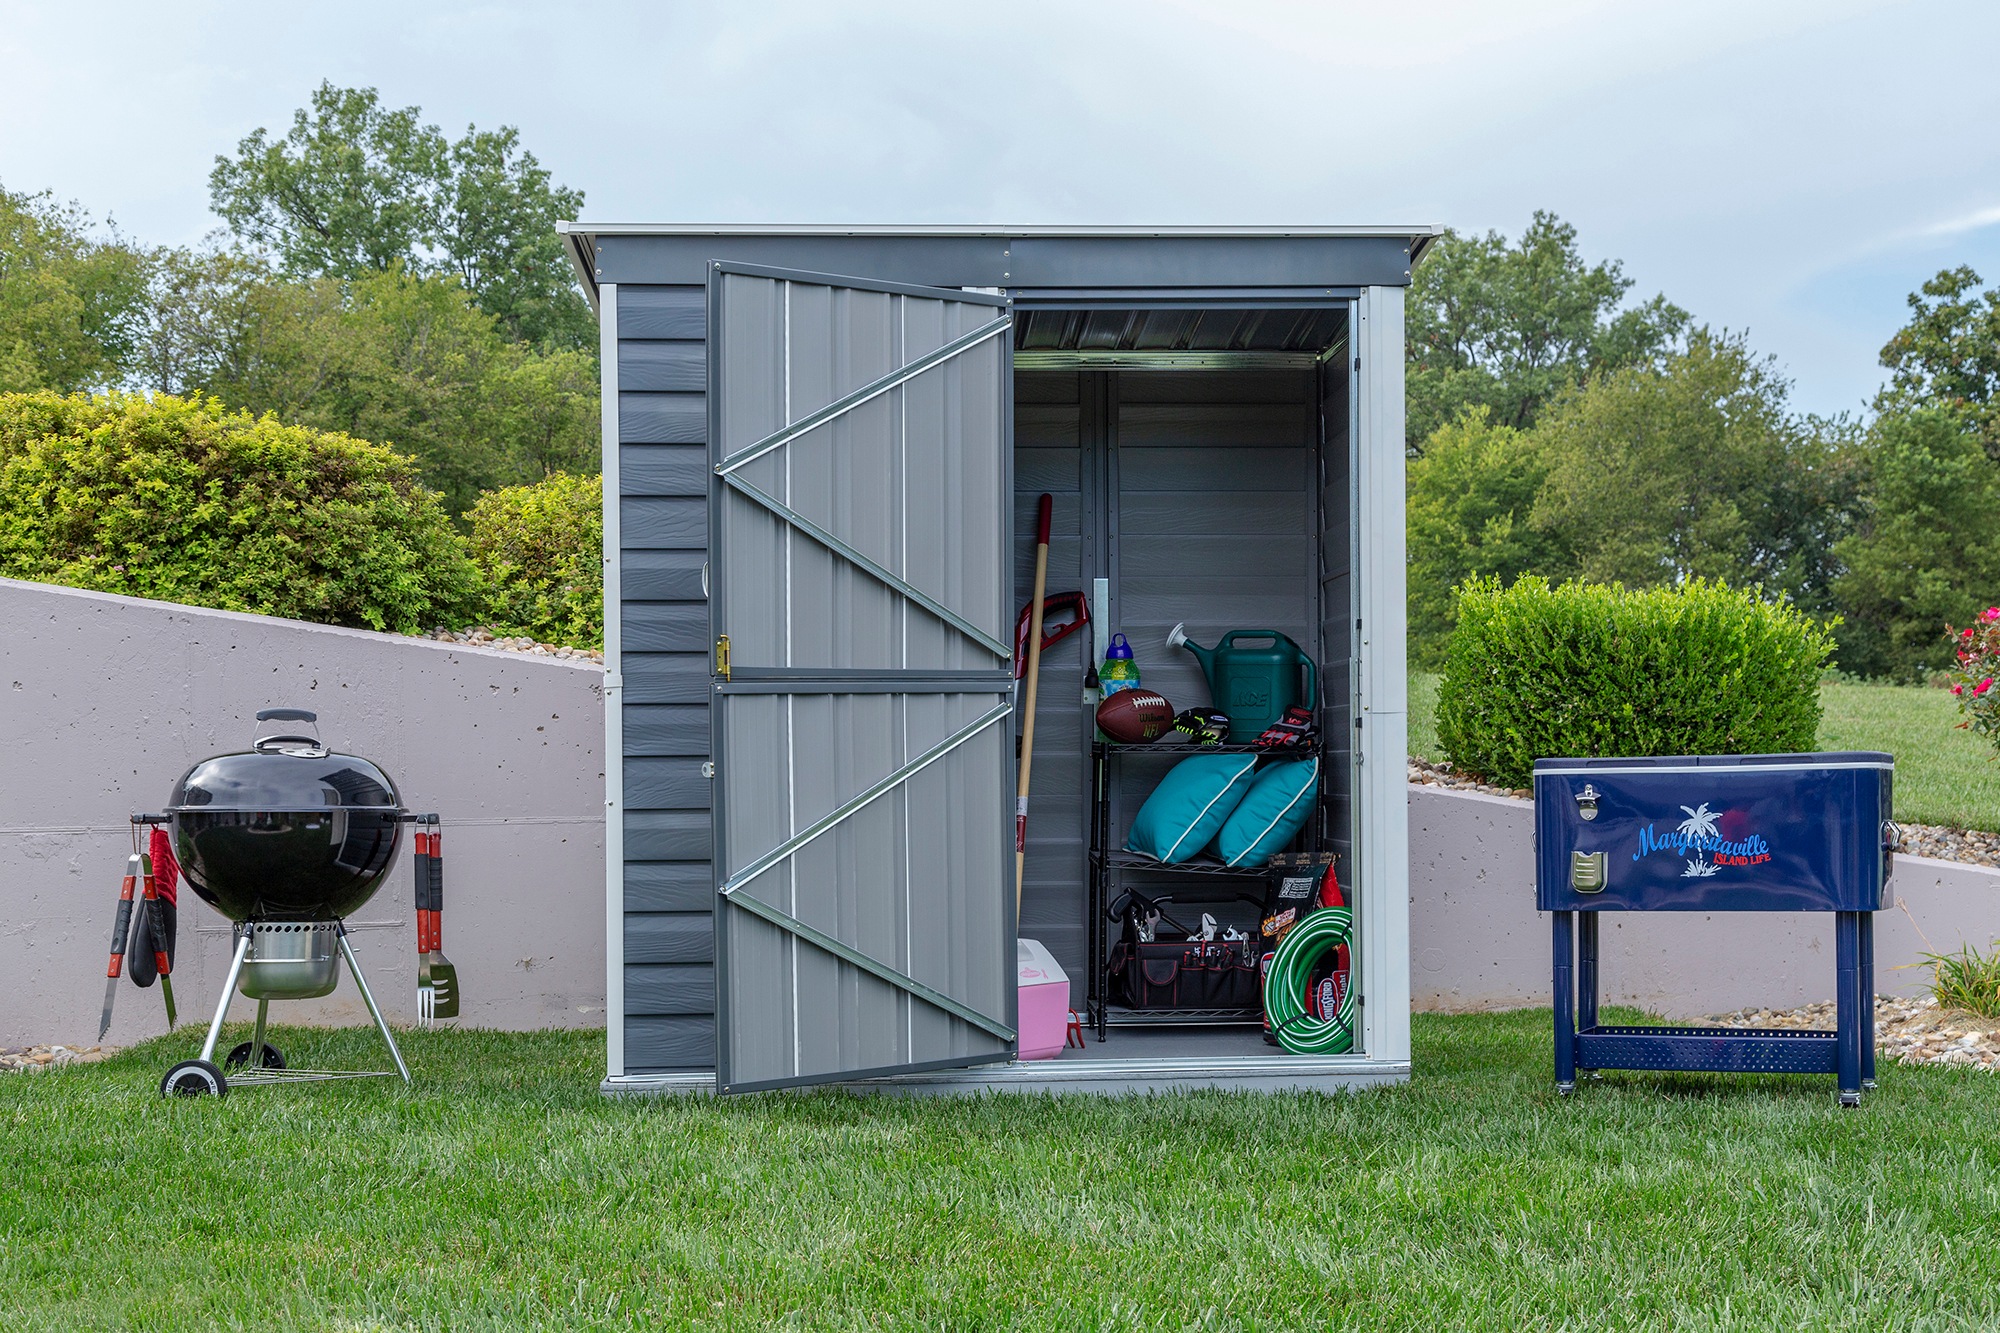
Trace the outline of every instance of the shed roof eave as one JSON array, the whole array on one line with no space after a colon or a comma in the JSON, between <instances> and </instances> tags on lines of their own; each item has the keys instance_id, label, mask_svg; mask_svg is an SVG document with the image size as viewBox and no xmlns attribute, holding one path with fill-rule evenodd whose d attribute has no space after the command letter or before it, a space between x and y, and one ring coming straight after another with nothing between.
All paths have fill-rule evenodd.
<instances>
[{"instance_id":1,"label":"shed roof eave","mask_svg":"<svg viewBox=\"0 0 2000 1333\"><path fill-rule=\"evenodd\" d=\"M1098 237L1141 238L1147 237L1218 238L1396 237L1426 246L1445 231L1441 225L1265 226L1055 226L843 224L801 224L779 223L705 224L575 221L558 221L557 230L566 236L625 235L911 236L1093 238Z\"/></svg>"}]
</instances>

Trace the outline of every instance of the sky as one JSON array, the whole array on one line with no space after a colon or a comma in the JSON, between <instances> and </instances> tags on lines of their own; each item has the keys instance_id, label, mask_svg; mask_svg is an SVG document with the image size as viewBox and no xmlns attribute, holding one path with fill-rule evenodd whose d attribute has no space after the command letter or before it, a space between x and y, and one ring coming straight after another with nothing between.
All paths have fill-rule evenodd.
<instances>
[{"instance_id":1,"label":"sky","mask_svg":"<svg viewBox=\"0 0 2000 1333\"><path fill-rule=\"evenodd\" d=\"M559 182L584 190L592 221L1234 225L1435 224L1517 236L1538 207L1575 223L1587 258L1621 260L1636 298L1662 292L1707 324L1743 331L1795 381L1794 405L1818 413L1861 410L1882 380L1878 349L1906 317L1905 297L1939 269L1964 263L2000 280L2000 4L1954 3L1572 0L1396 5L1266 0L1025 0L1002 7L935 0L601 4L346 0L338 6L0 1L0 186L73 198L144 243L195 243L216 226L205 185L213 160L258 126L281 133L320 80L372 88L452 132L511 123Z\"/></svg>"}]
</instances>

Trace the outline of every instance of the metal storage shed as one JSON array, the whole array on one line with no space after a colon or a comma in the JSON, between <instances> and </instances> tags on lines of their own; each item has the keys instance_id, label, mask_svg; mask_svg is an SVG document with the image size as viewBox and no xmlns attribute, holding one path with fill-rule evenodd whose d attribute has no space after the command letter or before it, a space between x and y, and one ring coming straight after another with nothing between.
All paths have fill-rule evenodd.
<instances>
[{"instance_id":1,"label":"metal storage shed","mask_svg":"<svg viewBox=\"0 0 2000 1333\"><path fill-rule=\"evenodd\" d=\"M836 1081L897 1090L1353 1086L1409 1075L1404 597L1404 290L1436 227L1267 229L691 227L578 223L562 226L601 321L604 416L607 756L608 1091L739 1090ZM1053 1061L1014 1061L1016 913L1012 880L1013 616L1028 594L1034 502L1057 496L1050 591L1109 583L1097 620L1130 635L1151 686L1186 707L1206 698L1195 664L1162 645L1166 626L1280 628L1319 659L1328 774L1315 838L1339 857L1355 910L1356 1053L1288 1057L1244 1031L1137 1029ZM1087 649L1053 652L1043 665L1027 882L1018 924L1080 976L1089 942L1082 887L1091 730L1081 691ZM1143 791L1118 786L1112 804L1126 822Z\"/></svg>"}]
</instances>

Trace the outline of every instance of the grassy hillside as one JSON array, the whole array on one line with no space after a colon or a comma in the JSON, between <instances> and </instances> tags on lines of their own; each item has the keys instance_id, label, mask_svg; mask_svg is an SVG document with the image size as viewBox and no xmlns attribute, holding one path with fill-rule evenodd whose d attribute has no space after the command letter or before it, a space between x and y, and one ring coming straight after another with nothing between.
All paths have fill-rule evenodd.
<instances>
[{"instance_id":1,"label":"grassy hillside","mask_svg":"<svg viewBox=\"0 0 2000 1333\"><path fill-rule=\"evenodd\" d=\"M2000 831L2000 765L1991 746L1969 732L1956 729L1958 717L1952 697L1942 690L1919 687L1836 683L1821 687L1824 715L1817 743L1821 750L1880 750L1893 754L1897 760L1895 809L1898 817L1907 821ZM1409 741L1411 753L1433 761L1445 757L1437 745L1435 723L1437 677L1430 673L1411 673Z\"/></svg>"}]
</instances>

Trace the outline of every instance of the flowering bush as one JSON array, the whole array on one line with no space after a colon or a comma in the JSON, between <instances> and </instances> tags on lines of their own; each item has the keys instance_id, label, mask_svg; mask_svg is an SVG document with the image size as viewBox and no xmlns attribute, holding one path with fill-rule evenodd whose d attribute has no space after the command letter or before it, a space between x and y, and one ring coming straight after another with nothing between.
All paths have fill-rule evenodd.
<instances>
[{"instance_id":1,"label":"flowering bush","mask_svg":"<svg viewBox=\"0 0 2000 1333\"><path fill-rule=\"evenodd\" d=\"M2000 677L2000 607L1988 607L1970 627L1949 630L1956 647L1956 665L1948 674L1952 680L1951 691L1967 720L1957 724L1989 739L2000 748L2000 687L1996 687L1996 677Z\"/></svg>"}]
</instances>

